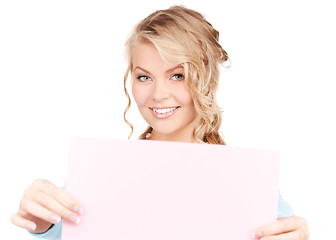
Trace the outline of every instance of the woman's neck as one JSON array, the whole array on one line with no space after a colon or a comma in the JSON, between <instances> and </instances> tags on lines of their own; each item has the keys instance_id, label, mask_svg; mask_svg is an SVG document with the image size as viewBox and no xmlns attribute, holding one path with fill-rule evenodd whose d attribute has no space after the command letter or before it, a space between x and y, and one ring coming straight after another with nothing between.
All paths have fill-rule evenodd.
<instances>
[{"instance_id":1,"label":"woman's neck","mask_svg":"<svg viewBox=\"0 0 336 240\"><path fill-rule=\"evenodd\" d=\"M194 139L193 134L196 124L196 123L200 120L196 118L186 126L174 132L168 134L159 132L154 129L152 131L150 135L147 139L150 140L166 141L183 142L187 142L192 143L196 142L195 137Z\"/></svg>"},{"instance_id":2,"label":"woman's neck","mask_svg":"<svg viewBox=\"0 0 336 240\"><path fill-rule=\"evenodd\" d=\"M153 130L148 139L149 140L165 141L182 142L195 142L194 137L193 139L192 133L190 134L178 134L174 133L170 134L164 134L157 132L154 130Z\"/></svg>"}]
</instances>

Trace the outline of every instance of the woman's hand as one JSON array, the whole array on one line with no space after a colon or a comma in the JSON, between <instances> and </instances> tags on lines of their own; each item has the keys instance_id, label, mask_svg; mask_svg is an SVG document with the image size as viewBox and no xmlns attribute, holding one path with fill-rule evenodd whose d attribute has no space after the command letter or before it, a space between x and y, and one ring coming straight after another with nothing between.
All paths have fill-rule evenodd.
<instances>
[{"instance_id":1,"label":"woman's hand","mask_svg":"<svg viewBox=\"0 0 336 240\"><path fill-rule=\"evenodd\" d=\"M20 227L36 233L41 233L47 231L52 224L56 224L60 222L62 218L70 221L74 223L79 223L79 216L83 211L83 209L79 203L74 200L63 190L48 181L40 179L36 179L30 187L26 189L20 203L18 212L11 217L12 223Z\"/></svg>"},{"instance_id":2,"label":"woman's hand","mask_svg":"<svg viewBox=\"0 0 336 240\"><path fill-rule=\"evenodd\" d=\"M253 239L259 240L308 240L309 236L309 233L306 221L300 217L292 216L294 217L290 217L284 218L279 219L275 222L255 230L252 235Z\"/></svg>"}]
</instances>

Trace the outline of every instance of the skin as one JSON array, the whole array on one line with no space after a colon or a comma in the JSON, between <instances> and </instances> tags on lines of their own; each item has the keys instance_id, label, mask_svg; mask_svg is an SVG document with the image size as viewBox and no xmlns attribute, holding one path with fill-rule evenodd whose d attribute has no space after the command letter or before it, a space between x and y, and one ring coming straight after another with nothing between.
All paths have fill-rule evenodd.
<instances>
[{"instance_id":1,"label":"skin","mask_svg":"<svg viewBox=\"0 0 336 240\"><path fill-rule=\"evenodd\" d=\"M133 56L132 85L132 92L140 113L146 121L153 129L152 133L149 139L154 140L188 142L193 142L192 135L193 130L198 119L194 106L192 97L186 86L184 78L184 70L181 65L168 62L162 59L159 53L151 43L140 43L135 47ZM156 117L153 113L152 108L170 108L177 107L172 116L164 119Z\"/></svg>"},{"instance_id":2,"label":"skin","mask_svg":"<svg viewBox=\"0 0 336 240\"><path fill-rule=\"evenodd\" d=\"M70 197L68 193L50 182L42 179L38 179L33 182L31 186L26 189L19 205L19 210L11 218L12 223L22 228L24 228L32 232L39 233L45 232L51 225L59 223L61 219L64 219L74 223L79 223L79 216L83 211L82 206L76 201Z\"/></svg>"},{"instance_id":3,"label":"skin","mask_svg":"<svg viewBox=\"0 0 336 240\"><path fill-rule=\"evenodd\" d=\"M292 216L294 217L281 218L274 222L268 225L259 228L255 230L252 234L253 239L262 240L305 240L309 239L310 234L305 219L297 216Z\"/></svg>"},{"instance_id":4,"label":"skin","mask_svg":"<svg viewBox=\"0 0 336 240\"><path fill-rule=\"evenodd\" d=\"M132 84L132 92L140 112L149 125L153 127L153 131L149 139L153 140L187 142L194 142L192 135L193 129L198 120L196 112L193 106L192 98L185 84L183 77L183 69L180 65L168 62L161 58L159 53L154 46L148 43L139 43L136 47L133 55ZM83 211L82 206L64 191L46 180L39 179L34 181L30 187L26 189L20 203L18 212L12 216L11 220L15 225L33 232L39 233L44 232L53 224L57 224L62 219L78 224L80 215ZM302 217L292 216L294 217L282 218L270 224L254 230L252 234L252 239L263 240L306 240L310 237L306 222ZM173 115L164 119L155 116L150 108L173 107L177 107Z\"/></svg>"}]
</instances>

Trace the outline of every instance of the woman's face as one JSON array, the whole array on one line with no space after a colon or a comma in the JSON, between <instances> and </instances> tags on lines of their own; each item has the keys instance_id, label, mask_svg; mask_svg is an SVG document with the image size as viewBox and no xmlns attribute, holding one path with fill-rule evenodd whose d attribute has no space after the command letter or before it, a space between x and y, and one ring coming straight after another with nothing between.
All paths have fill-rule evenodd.
<instances>
[{"instance_id":1,"label":"woman's face","mask_svg":"<svg viewBox=\"0 0 336 240\"><path fill-rule=\"evenodd\" d=\"M168 140L191 141L191 138L197 116L191 95L185 84L184 75L184 68L178 64L172 64L162 59L159 53L153 44L149 43L138 43L135 48L133 56L132 83L132 88L133 96L138 106L138 108L142 116L153 129L151 139L162 140ZM181 138L190 138L184 140Z\"/></svg>"}]
</instances>

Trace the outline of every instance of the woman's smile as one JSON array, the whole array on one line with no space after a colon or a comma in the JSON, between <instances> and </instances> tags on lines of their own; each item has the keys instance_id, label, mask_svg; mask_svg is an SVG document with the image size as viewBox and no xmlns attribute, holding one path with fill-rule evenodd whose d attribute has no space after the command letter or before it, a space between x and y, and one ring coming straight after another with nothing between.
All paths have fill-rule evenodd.
<instances>
[{"instance_id":1,"label":"woman's smile","mask_svg":"<svg viewBox=\"0 0 336 240\"><path fill-rule=\"evenodd\" d=\"M178 107L157 107L149 108L152 112L155 117L161 119L165 119L172 116L180 106L176 106Z\"/></svg>"}]
</instances>

